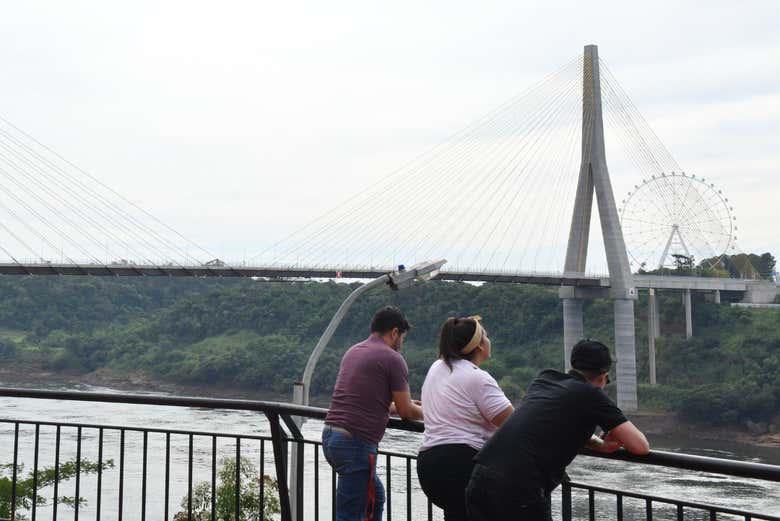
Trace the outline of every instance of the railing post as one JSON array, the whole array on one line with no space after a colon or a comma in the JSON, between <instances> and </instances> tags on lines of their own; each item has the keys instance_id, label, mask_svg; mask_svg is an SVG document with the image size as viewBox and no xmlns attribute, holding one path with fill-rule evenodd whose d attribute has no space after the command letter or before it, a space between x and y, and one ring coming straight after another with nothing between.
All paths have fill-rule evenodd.
<instances>
[{"instance_id":1,"label":"railing post","mask_svg":"<svg viewBox=\"0 0 780 521\"><path fill-rule=\"evenodd\" d=\"M562 517L562 521L571 521L572 519L571 487L568 480L564 480L561 486L562 498L561 511Z\"/></svg>"},{"instance_id":2,"label":"railing post","mask_svg":"<svg viewBox=\"0 0 780 521\"><path fill-rule=\"evenodd\" d=\"M11 502L10 517L12 520L16 519L17 486L18 463L19 441L19 422L16 422L14 429L14 437L13 460L12 481Z\"/></svg>"},{"instance_id":3,"label":"railing post","mask_svg":"<svg viewBox=\"0 0 780 521\"><path fill-rule=\"evenodd\" d=\"M278 413L267 412L266 415L270 424L278 489L281 513L281 521L292 521L290 498L287 480L287 457L285 447L286 441L286 437L281 427Z\"/></svg>"},{"instance_id":4,"label":"railing post","mask_svg":"<svg viewBox=\"0 0 780 521\"><path fill-rule=\"evenodd\" d=\"M302 521L303 498L302 495L303 473L303 445L300 443L296 443L296 450L291 451L289 478L289 482L291 501L291 517L297 521ZM304 405L304 382L295 382L293 385L293 404ZM299 431L305 421L305 417L296 416L292 418L298 431ZM297 438L295 431L292 437Z\"/></svg>"}]
</instances>

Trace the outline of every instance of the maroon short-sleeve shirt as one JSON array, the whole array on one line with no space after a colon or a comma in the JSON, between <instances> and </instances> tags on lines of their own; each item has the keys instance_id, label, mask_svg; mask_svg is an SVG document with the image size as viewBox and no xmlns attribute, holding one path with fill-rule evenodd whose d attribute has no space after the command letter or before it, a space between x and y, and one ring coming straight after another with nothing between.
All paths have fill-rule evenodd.
<instances>
[{"instance_id":1,"label":"maroon short-sleeve shirt","mask_svg":"<svg viewBox=\"0 0 780 521\"><path fill-rule=\"evenodd\" d=\"M339 373L334 387L331 404L325 423L346 429L359 438L370 443L378 444L384 434L389 416L389 407L392 400L392 392L408 391L408 367L402 355L387 345L379 338L373 336L351 347L342 358Z\"/></svg>"}]
</instances>

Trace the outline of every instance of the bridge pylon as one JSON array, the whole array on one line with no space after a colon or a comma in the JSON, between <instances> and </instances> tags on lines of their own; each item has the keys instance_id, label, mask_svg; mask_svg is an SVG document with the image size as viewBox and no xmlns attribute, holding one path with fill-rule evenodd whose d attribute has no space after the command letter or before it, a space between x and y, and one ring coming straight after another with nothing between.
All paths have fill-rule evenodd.
<instances>
[{"instance_id":1,"label":"bridge pylon","mask_svg":"<svg viewBox=\"0 0 780 521\"><path fill-rule=\"evenodd\" d=\"M560 293L563 303L565 368L570 369L569 359L573 345L584 336L583 299L607 296L614 301L614 317L618 406L627 411L635 411L638 405L637 393L634 303L637 297L606 161L603 125L598 49L596 45L587 45L584 51L583 77L582 132L582 158L564 269L566 273L585 273L586 266L593 198L595 192L611 284L608 294L597 291L582 290L574 287L562 287Z\"/></svg>"}]
</instances>

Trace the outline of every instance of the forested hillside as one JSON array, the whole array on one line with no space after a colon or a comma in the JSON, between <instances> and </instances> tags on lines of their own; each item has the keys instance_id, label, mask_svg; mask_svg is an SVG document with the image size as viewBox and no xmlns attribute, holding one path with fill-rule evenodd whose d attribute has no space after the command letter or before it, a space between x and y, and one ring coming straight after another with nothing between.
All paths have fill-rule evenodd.
<instances>
[{"instance_id":1,"label":"forested hillside","mask_svg":"<svg viewBox=\"0 0 780 521\"><path fill-rule=\"evenodd\" d=\"M244 280L163 279L37 278L2 277L0 287L4 297L0 304L0 362L5 367L33 367L79 374L105 368L118 373L141 372L162 382L227 386L262 392L290 393L291 383L300 378L306 359L336 308L355 286L330 282L275 282ZM662 338L658 342L658 386L641 385L640 400L643 407L676 411L690 419L720 423L772 420L780 407L780 312L774 310L740 309L698 301L694 302L695 338L684 340L683 314L679 292L661 293ZM436 356L436 337L441 322L449 316L481 314L493 341L494 358L485 365L511 397L517 398L533 376L542 368L562 366L562 312L556 289L519 285L434 282L400 292L377 290L361 298L346 317L316 369L312 393L326 395L330 392L344 349L368 335L369 320L376 309L389 303L402 307L414 326L402 351L408 360L413 393L418 393L428 366ZM612 304L608 301L586 302L586 330L589 336L612 343ZM647 382L646 302L636 304L639 381Z\"/></svg>"}]
</instances>

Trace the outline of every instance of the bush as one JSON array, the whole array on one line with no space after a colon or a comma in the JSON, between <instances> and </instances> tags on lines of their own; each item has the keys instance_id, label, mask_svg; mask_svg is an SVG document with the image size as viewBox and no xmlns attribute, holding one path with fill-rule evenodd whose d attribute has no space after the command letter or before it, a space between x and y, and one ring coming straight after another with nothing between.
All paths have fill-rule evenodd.
<instances>
[{"instance_id":1,"label":"bush","mask_svg":"<svg viewBox=\"0 0 780 521\"><path fill-rule=\"evenodd\" d=\"M42 489L70 480L77 475L77 461L60 462L58 470L53 467L46 467L38 470L35 476L30 471L26 478L17 477L16 487L13 491L12 477L13 473L13 464L6 464L0 465L0 519L13 518L19 521L28 519L26 512L30 510L35 499L37 506L45 506L47 502L45 495L40 493ZM85 459L80 461L79 475L84 476L114 467L113 460L108 460L100 465ZM57 499L62 504L72 507L78 502L81 506L85 505L87 500L82 497L62 496ZM16 511L12 517L11 513L11 505L15 492ZM21 475L25 468L20 463L17 467L17 476Z\"/></svg>"},{"instance_id":2,"label":"bush","mask_svg":"<svg viewBox=\"0 0 780 521\"><path fill-rule=\"evenodd\" d=\"M760 421L768 421L776 409L776 400L772 388L768 385L763 386L750 382L740 382L738 383L717 383L697 386L689 389L680 391L680 398L676 408L678 414L696 421L713 424L722 424L738 422L747 420Z\"/></svg>"},{"instance_id":3,"label":"bush","mask_svg":"<svg viewBox=\"0 0 780 521\"><path fill-rule=\"evenodd\" d=\"M278 495L278 490L276 481L266 475L260 476L257 470L248 459L240 458L241 473L240 508L239 521L271 521L281 511ZM226 458L221 461L222 467L218 474L218 482L215 501L215 521L233 521L237 519L235 509L236 487L236 459ZM189 496L184 496L181 501L181 506L184 510L175 515L174 521L211 521L211 511L212 491L210 482L204 482L197 483L193 488L192 507L192 519L187 517ZM261 505L259 492L261 479L263 488L263 504ZM264 515L261 520L260 515L261 509Z\"/></svg>"},{"instance_id":4,"label":"bush","mask_svg":"<svg viewBox=\"0 0 780 521\"><path fill-rule=\"evenodd\" d=\"M668 385L661 385L639 384L638 391L638 397L643 409L657 410L673 412L677 409L685 391Z\"/></svg>"},{"instance_id":5,"label":"bush","mask_svg":"<svg viewBox=\"0 0 780 521\"><path fill-rule=\"evenodd\" d=\"M76 354L71 351L63 349L53 349L48 351L50 356L47 357L42 361L45 368L57 371L83 371L85 368L82 362Z\"/></svg>"}]
</instances>

